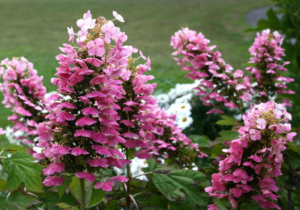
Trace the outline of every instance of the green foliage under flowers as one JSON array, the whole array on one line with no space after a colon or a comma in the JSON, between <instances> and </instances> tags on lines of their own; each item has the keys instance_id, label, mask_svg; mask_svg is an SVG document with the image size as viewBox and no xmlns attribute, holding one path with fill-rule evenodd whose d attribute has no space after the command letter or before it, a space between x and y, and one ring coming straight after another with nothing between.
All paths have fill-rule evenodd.
<instances>
[{"instance_id":1,"label":"green foliage under flowers","mask_svg":"<svg viewBox=\"0 0 300 210\"><path fill-rule=\"evenodd\" d=\"M23 147L15 145L9 145L8 142L1 152L2 165L4 170L3 179L0 179L0 209L16 210L35 209L39 208L53 210L59 209L68 210L76 210L80 209L79 205L81 201L80 179L76 177L72 177L67 174L64 177L66 180L62 186L56 187L42 187L42 166L34 162L33 157L25 151ZM135 199L141 209L179 209L185 206L189 206L194 209L204 208L208 203L208 197L204 192L204 188L209 185L206 175L202 172L185 169L181 169L176 166L167 166L159 163L155 160L151 158L147 162L149 166L143 169L148 180L142 180L132 177L130 182L131 192ZM110 192L105 192L100 189L92 189L92 183L85 182L85 203L87 208L91 210L102 209L111 210L125 208L126 202L124 198L125 194L123 186L120 184L116 187L116 191ZM201 144L202 139L209 140L205 137L201 137L197 141ZM134 203L129 209L135 209ZM106 173L115 173L112 171Z\"/></svg>"}]
</instances>

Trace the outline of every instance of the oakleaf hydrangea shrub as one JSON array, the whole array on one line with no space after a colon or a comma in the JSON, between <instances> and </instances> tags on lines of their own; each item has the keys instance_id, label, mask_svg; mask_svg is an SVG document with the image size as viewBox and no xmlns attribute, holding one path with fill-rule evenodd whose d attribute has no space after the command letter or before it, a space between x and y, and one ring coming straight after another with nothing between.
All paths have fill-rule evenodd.
<instances>
[{"instance_id":1,"label":"oakleaf hydrangea shrub","mask_svg":"<svg viewBox=\"0 0 300 210\"><path fill-rule=\"evenodd\" d=\"M199 150L197 144L193 144L174 123L175 115L170 116L158 106L157 102L151 95L157 85L148 83L154 76L143 74L150 69L150 59L145 57L140 51L139 59L145 60L143 64L135 65L136 58L131 56L139 51L131 46L122 45L127 39L127 35L114 25L113 21L107 20L102 16L94 20L89 10L76 24L81 29L75 34L72 28L68 29L69 41L74 42L76 36L76 41L79 47L74 47L67 44L60 48L63 53L56 57L60 65L57 69L56 78L52 78L52 83L58 87L58 92L47 99L53 102L48 106L49 113L46 117L49 121L42 123L38 126L39 142L38 146L45 148L41 155L50 160L50 164L44 169L44 175L48 175L44 182L45 186L60 186L65 178L58 176L63 173L75 174L78 178L83 178L92 183L97 180L93 188L111 191L115 182L127 182L131 176L106 176L105 171L114 167L121 168L131 163L129 155L130 149L135 151L133 156L145 159L152 157L166 159L181 162L185 155L191 155L195 157L204 155ZM115 17L120 21L125 21L122 17L115 13ZM97 179L95 174L101 175Z\"/></svg>"},{"instance_id":2,"label":"oakleaf hydrangea shrub","mask_svg":"<svg viewBox=\"0 0 300 210\"><path fill-rule=\"evenodd\" d=\"M257 93L254 101L259 102L266 102L277 94L294 94L296 93L288 88L287 84L295 80L284 76L280 73L288 70L284 67L290 63L289 61L284 62L282 58L285 55L284 50L281 46L283 42L282 36L276 31L272 33L267 29L260 34L258 33L253 44L249 49L251 56L249 64L253 64L245 69L250 72L251 72L252 76L253 87ZM282 103L287 106L291 106L289 100L285 99L281 100L277 98L277 101Z\"/></svg>"},{"instance_id":3,"label":"oakleaf hydrangea shrub","mask_svg":"<svg viewBox=\"0 0 300 210\"><path fill-rule=\"evenodd\" d=\"M212 186L205 189L210 196L214 196L220 199L228 199L234 209L243 202L250 202L251 199L256 201L263 209L275 208L280 209L272 200L277 200L278 196L276 194L278 190L276 183L275 178L282 175L281 168L283 161L283 157L282 153L286 148L286 143L292 141L296 133L291 131L291 125L288 121L292 120L292 116L288 113L282 104L277 104L274 102L262 103L253 107L243 116L244 126L240 127L238 131L240 135L238 139L232 141L229 149L223 151L227 153L227 157L219 163L219 173L212 174ZM211 204L208 209L219 209L215 204Z\"/></svg>"},{"instance_id":4,"label":"oakleaf hydrangea shrub","mask_svg":"<svg viewBox=\"0 0 300 210\"><path fill-rule=\"evenodd\" d=\"M224 113L224 111L220 110L219 106L223 105L230 108L236 108L243 109L243 102L249 102L251 98L248 96L253 94L253 90L250 79L249 77L245 76L242 70L233 71L232 66L228 64L223 60L219 51L214 51L215 46L209 46L210 40L206 39L202 33L198 33L187 28L178 31L171 39L171 45L175 49L174 56L179 55L181 57L174 57L174 58L182 68L183 71L188 71L187 77L193 80L201 80L201 81L197 89L198 90L197 94L202 96L201 100L205 106L213 106L214 108L207 112L207 114L214 113Z\"/></svg>"},{"instance_id":5,"label":"oakleaf hydrangea shrub","mask_svg":"<svg viewBox=\"0 0 300 210\"><path fill-rule=\"evenodd\" d=\"M10 61L8 58L1 61L0 66L0 75L3 79L3 83L0 83L0 90L2 91L4 98L3 103L6 108L12 108L13 114L7 118L14 123L13 132L20 131L23 133L14 139L19 140L24 144L32 146L36 143L37 137L37 130L38 123L44 122L45 106L45 102L44 97L46 93L46 89L43 84L43 76L37 76L37 70L34 69L33 64L23 57L21 58L14 58ZM34 151L27 150L32 153Z\"/></svg>"},{"instance_id":6,"label":"oakleaf hydrangea shrub","mask_svg":"<svg viewBox=\"0 0 300 210\"><path fill-rule=\"evenodd\" d=\"M238 108L242 115L245 109L251 107L249 111L243 116L244 126L240 127L232 122L227 125L235 125L241 137L231 142L231 148L223 150L228 154L224 160L219 160L220 172L212 175L213 186L206 189L210 196L229 201L234 209L239 207L242 203L254 200L264 209L279 208L274 202L278 197L277 193L278 189L274 178L282 175L280 168L283 162L283 153L287 142L292 142L295 132L290 133L291 126L288 122L292 118L284 107L291 105L289 100L278 97L278 94L294 94L295 92L288 89L287 84L294 79L283 76L282 72L287 71L285 67L289 62L283 62L284 50L281 46L283 39L279 33L266 30L259 34L249 50L252 56L246 69L250 72L249 76L245 76L242 70L232 71L232 67L225 63L219 52L213 52L215 46L209 47L209 41L200 33L184 28L171 37L171 45L176 51L172 54L181 56L174 58L182 68L182 70L190 72L185 76L196 81L200 79L200 83L196 90L204 105L214 107L206 114L215 113L224 113L224 106L231 108ZM210 210L219 209L218 203L207 206ZM281 104L269 101L274 99ZM261 102L267 102L264 104L254 105ZM224 104L222 110L218 109Z\"/></svg>"},{"instance_id":7,"label":"oakleaf hydrangea shrub","mask_svg":"<svg viewBox=\"0 0 300 210\"><path fill-rule=\"evenodd\" d=\"M284 77L281 72L288 70L284 67L291 62L284 62L282 58L285 55L282 46L283 39L278 32L271 33L270 30L264 30L260 36L259 32L253 44L249 49L252 57L250 58L249 65L246 70L252 73L247 77L242 70L233 71L233 68L221 58L221 53L213 49L217 46L209 46L210 41L204 37L203 33L198 33L187 28L177 31L171 39L171 45L175 49L174 56L180 55L174 58L182 68L183 71L188 71L187 77L193 80L201 80L199 85L197 94L201 96L201 100L205 106L211 106L215 107L206 113L219 113L223 115L224 111L219 109L222 105L234 109L236 108L243 112L245 108L249 107L249 103L252 104L273 100L276 94L294 94L295 92L288 89L287 84L295 79ZM287 106L292 106L287 99L277 99L277 101L282 103Z\"/></svg>"},{"instance_id":8,"label":"oakleaf hydrangea shrub","mask_svg":"<svg viewBox=\"0 0 300 210\"><path fill-rule=\"evenodd\" d=\"M0 88L4 95L4 105L13 108L13 115L8 118L14 123L13 129L22 131L23 135L18 137L23 143L40 147L40 152L36 153L28 149L38 164L44 165L43 173L45 189L53 194L58 190L60 198L63 189L63 193L70 191L81 204L81 210L91 206L85 200L85 194L98 199L99 207L126 207L130 210L133 205L137 208L171 208L182 209L188 203L191 208L207 205L207 199L209 195L215 203L208 205L208 210L219 210L223 201L230 201L232 207L240 209L242 204L254 201L264 209L277 208L278 188L275 179L282 175L283 152L296 135L291 129L292 115L284 108L291 105L289 100L277 98L277 94L293 94L286 84L294 80L281 75L288 63L283 61L284 50L281 46L283 39L279 33L267 30L257 35L254 44L249 50L252 56L246 74L241 70L235 70L223 60L220 52L214 50L216 46L209 46L209 41L203 34L184 28L173 35L171 44L175 50L176 60L183 70L188 71L187 77L196 81L189 85L178 85L162 100L162 95L156 97L152 96L157 84L150 83L154 77L150 75L151 61L140 51L132 46L125 45L128 36L114 25L114 21L124 22L124 17L113 11L114 20L108 20L103 17L93 19L90 10L77 21L78 31L68 27L69 42L78 44L65 44L59 49L63 52L56 56L59 65L55 77L50 80L57 88L57 92L45 97L46 90L32 63L23 58L6 59L1 62L0 71L3 81ZM199 150L199 145L191 141L181 130L191 125L192 104L199 96L204 106L213 107L206 114L216 113L220 114L230 109L234 110L238 109L242 116L243 123L227 116L222 116L221 124L233 127L229 134L237 134L235 138L224 136L214 143L204 136L192 141L199 142L209 154L215 154L213 159L201 157L208 156ZM148 167L142 170L146 173L133 176L129 166L134 158L148 159ZM80 180L81 200L77 198L80 193L74 191L74 180ZM55 203L60 208L78 209L73 204ZM231 147L223 150L226 155L216 154L224 142ZM208 119L201 119L205 123L220 115L206 115ZM27 197L27 189L20 184L18 189ZM212 187L206 182L212 172ZM158 166L157 162L164 162L171 166ZM38 207L42 208L48 205L44 200ZM135 178L146 175L147 179L143 181ZM12 194L8 194L7 198L0 196L6 203ZM91 192L84 191L90 186L94 188ZM196 167L200 172L188 170ZM0 127L0 135L6 133ZM219 170L213 166L219 162ZM72 179L73 188L68 183ZM200 192L200 188L206 188L204 192ZM63 188L69 185L68 191ZM85 181L90 183L85 187ZM186 197L185 201L179 200Z\"/></svg>"}]
</instances>

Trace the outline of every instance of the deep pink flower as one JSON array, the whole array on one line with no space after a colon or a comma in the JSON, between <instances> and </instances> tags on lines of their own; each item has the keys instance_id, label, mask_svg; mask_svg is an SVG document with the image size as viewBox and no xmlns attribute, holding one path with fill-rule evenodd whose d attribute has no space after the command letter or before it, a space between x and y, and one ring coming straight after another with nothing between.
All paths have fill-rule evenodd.
<instances>
[{"instance_id":1,"label":"deep pink flower","mask_svg":"<svg viewBox=\"0 0 300 210\"><path fill-rule=\"evenodd\" d=\"M75 156L83 155L87 155L90 153L85 150L80 148L72 148L71 154Z\"/></svg>"},{"instance_id":2,"label":"deep pink flower","mask_svg":"<svg viewBox=\"0 0 300 210\"><path fill-rule=\"evenodd\" d=\"M43 169L43 170L44 175L51 175L55 173L59 173L63 171L64 171L65 165L64 163L51 163L48 167Z\"/></svg>"},{"instance_id":3,"label":"deep pink flower","mask_svg":"<svg viewBox=\"0 0 300 210\"><path fill-rule=\"evenodd\" d=\"M89 162L87 162L90 166L95 167L101 167L105 168L110 166L107 164L108 160L104 158L100 158L102 159L91 159L87 161Z\"/></svg>"},{"instance_id":4,"label":"deep pink flower","mask_svg":"<svg viewBox=\"0 0 300 210\"><path fill-rule=\"evenodd\" d=\"M127 182L129 179L127 177L121 176L120 175L118 176L112 177L108 179L108 181L115 182Z\"/></svg>"},{"instance_id":5,"label":"deep pink flower","mask_svg":"<svg viewBox=\"0 0 300 210\"><path fill-rule=\"evenodd\" d=\"M94 186L95 189L101 189L105 191L112 191L112 186L114 186L114 183L112 182L97 182Z\"/></svg>"},{"instance_id":6,"label":"deep pink flower","mask_svg":"<svg viewBox=\"0 0 300 210\"><path fill-rule=\"evenodd\" d=\"M78 126L82 127L88 125L88 126L91 125L95 124L97 121L95 119L87 117L83 117L79 119L78 119L75 124Z\"/></svg>"},{"instance_id":7,"label":"deep pink flower","mask_svg":"<svg viewBox=\"0 0 300 210\"><path fill-rule=\"evenodd\" d=\"M92 174L87 172L78 172L74 174L79 178L83 178L92 183L94 182L96 177L94 177L96 176Z\"/></svg>"},{"instance_id":8,"label":"deep pink flower","mask_svg":"<svg viewBox=\"0 0 300 210\"><path fill-rule=\"evenodd\" d=\"M58 186L62 185L62 184L65 180L65 178L49 176L43 181L43 184L46 186Z\"/></svg>"}]
</instances>

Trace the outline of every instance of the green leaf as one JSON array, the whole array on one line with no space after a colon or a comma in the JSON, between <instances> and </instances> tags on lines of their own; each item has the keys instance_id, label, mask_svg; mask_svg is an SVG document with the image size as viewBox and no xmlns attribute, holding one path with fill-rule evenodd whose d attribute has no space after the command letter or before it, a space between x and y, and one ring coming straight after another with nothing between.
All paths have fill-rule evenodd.
<instances>
[{"instance_id":1,"label":"green leaf","mask_svg":"<svg viewBox=\"0 0 300 210\"><path fill-rule=\"evenodd\" d=\"M213 146L210 151L211 153L210 159L214 159L219 155L224 153L222 151L223 147L223 146L219 144L217 144Z\"/></svg>"},{"instance_id":2,"label":"green leaf","mask_svg":"<svg viewBox=\"0 0 300 210\"><path fill-rule=\"evenodd\" d=\"M195 201L190 198L188 198L182 202L174 201L176 202L171 202L170 207L169 209L172 210L176 210L191 209L189 210L200 209L198 208L197 207L197 203L193 202Z\"/></svg>"},{"instance_id":3,"label":"green leaf","mask_svg":"<svg viewBox=\"0 0 300 210\"><path fill-rule=\"evenodd\" d=\"M211 142L209 138L207 136L203 135L190 135L189 137L192 141L193 143L197 143L199 147L209 147L211 146Z\"/></svg>"},{"instance_id":4,"label":"green leaf","mask_svg":"<svg viewBox=\"0 0 300 210\"><path fill-rule=\"evenodd\" d=\"M269 20L272 29L279 29L280 27L280 22L276 14L273 9L274 8L270 8L267 12L268 22Z\"/></svg>"},{"instance_id":5,"label":"green leaf","mask_svg":"<svg viewBox=\"0 0 300 210\"><path fill-rule=\"evenodd\" d=\"M37 200L37 198L31 196L20 194L22 193L12 193L8 198L6 202L6 205L7 209L12 210L23 210L30 206L34 205L38 203L40 203L41 202Z\"/></svg>"},{"instance_id":6,"label":"green leaf","mask_svg":"<svg viewBox=\"0 0 300 210\"><path fill-rule=\"evenodd\" d=\"M231 205L228 203L228 202L220 200L217 201L219 202L215 202L220 209L221 210L228 210L228 208L227 207Z\"/></svg>"},{"instance_id":7,"label":"green leaf","mask_svg":"<svg viewBox=\"0 0 300 210\"><path fill-rule=\"evenodd\" d=\"M235 131L229 130L224 130L219 133L220 135L220 137L219 137L213 142L218 143L222 143L229 140L233 140L238 138L239 137L239 133Z\"/></svg>"},{"instance_id":8,"label":"green leaf","mask_svg":"<svg viewBox=\"0 0 300 210\"><path fill-rule=\"evenodd\" d=\"M46 205L47 209L56 210L60 209L56 207L55 208L55 204L62 202L66 203L70 205L74 205L76 202L75 198L69 193L70 194L65 194L60 198L59 199L58 193L53 193L49 191L45 194L44 193L44 197L42 197L43 200Z\"/></svg>"},{"instance_id":9,"label":"green leaf","mask_svg":"<svg viewBox=\"0 0 300 210\"><path fill-rule=\"evenodd\" d=\"M0 209L5 209L6 199L6 197L2 196L0 196Z\"/></svg>"},{"instance_id":10,"label":"green leaf","mask_svg":"<svg viewBox=\"0 0 300 210\"><path fill-rule=\"evenodd\" d=\"M5 180L1 179L0 180L0 192L7 190L7 184Z\"/></svg>"},{"instance_id":11,"label":"green leaf","mask_svg":"<svg viewBox=\"0 0 300 210\"><path fill-rule=\"evenodd\" d=\"M151 191L148 192L145 192L136 196L135 199L139 205L143 210L148 208L157 209L167 209L169 201L164 197L159 194L158 196L157 193L154 193Z\"/></svg>"},{"instance_id":12,"label":"green leaf","mask_svg":"<svg viewBox=\"0 0 300 210\"><path fill-rule=\"evenodd\" d=\"M202 173L198 171L188 170L176 170L178 171L173 171L169 173L168 174L168 175L175 176L180 176L192 179L194 180L206 182L207 181L206 176Z\"/></svg>"},{"instance_id":13,"label":"green leaf","mask_svg":"<svg viewBox=\"0 0 300 210\"><path fill-rule=\"evenodd\" d=\"M38 164L33 162L34 158L29 154L25 152L18 152L14 154L9 158L5 159L3 162L3 167L5 171L6 171L8 175L7 180L7 186L9 190L16 190L22 182L23 182L28 191L37 192L44 192L42 184L41 173L42 175L42 166Z\"/></svg>"},{"instance_id":14,"label":"green leaf","mask_svg":"<svg viewBox=\"0 0 300 210\"><path fill-rule=\"evenodd\" d=\"M117 210L121 209L119 204L118 200L110 200L104 207L103 209L108 210Z\"/></svg>"},{"instance_id":15,"label":"green leaf","mask_svg":"<svg viewBox=\"0 0 300 210\"><path fill-rule=\"evenodd\" d=\"M91 207L99 204L104 197L105 193L102 189L97 189L93 188L92 191L92 193L89 205L87 206Z\"/></svg>"},{"instance_id":16,"label":"green leaf","mask_svg":"<svg viewBox=\"0 0 300 210\"><path fill-rule=\"evenodd\" d=\"M67 179L63 182L63 184L59 186L58 187L58 193L60 198L63 196L66 190L66 187L70 184L71 180L71 177L63 177Z\"/></svg>"},{"instance_id":17,"label":"green leaf","mask_svg":"<svg viewBox=\"0 0 300 210\"><path fill-rule=\"evenodd\" d=\"M5 152L9 152L13 153L21 151L19 152L27 152L25 148L21 146L17 145L9 145L9 146L5 148Z\"/></svg>"},{"instance_id":18,"label":"green leaf","mask_svg":"<svg viewBox=\"0 0 300 210\"><path fill-rule=\"evenodd\" d=\"M58 203L54 206L61 208L59 209L68 210L79 210L79 208L75 206L72 206L68 204L64 203Z\"/></svg>"},{"instance_id":19,"label":"green leaf","mask_svg":"<svg viewBox=\"0 0 300 210\"><path fill-rule=\"evenodd\" d=\"M9 146L10 144L11 146L11 144L8 139L7 139L5 135L2 135L0 141L1 148L5 148Z\"/></svg>"},{"instance_id":20,"label":"green leaf","mask_svg":"<svg viewBox=\"0 0 300 210\"><path fill-rule=\"evenodd\" d=\"M283 153L285 154L289 155L288 156L287 160L285 160L292 168L296 168L300 167L300 154L290 149L288 149Z\"/></svg>"},{"instance_id":21,"label":"green leaf","mask_svg":"<svg viewBox=\"0 0 300 210\"><path fill-rule=\"evenodd\" d=\"M235 125L236 120L230 117L225 115L221 115L222 118L223 119L218 121L214 124L221 125L233 125L231 126Z\"/></svg>"},{"instance_id":22,"label":"green leaf","mask_svg":"<svg viewBox=\"0 0 300 210\"><path fill-rule=\"evenodd\" d=\"M149 169L151 170L149 171L153 171L157 168L158 164L156 160L152 158L149 158L147 161Z\"/></svg>"},{"instance_id":23,"label":"green leaf","mask_svg":"<svg viewBox=\"0 0 300 210\"><path fill-rule=\"evenodd\" d=\"M194 186L194 179L203 180L203 174L195 171L191 172L190 170L178 170L180 171L175 171L168 174L164 174L154 173L152 179L154 184L159 191L168 199L172 201L173 201L179 198L184 198L184 193L181 191L183 191L192 199L197 203L200 205L206 205L208 201L208 197L207 197L206 193L200 191L200 189ZM199 175L195 174L199 173Z\"/></svg>"},{"instance_id":24,"label":"green leaf","mask_svg":"<svg viewBox=\"0 0 300 210\"><path fill-rule=\"evenodd\" d=\"M77 201L81 202L81 194L80 179L78 177L74 176L73 175L72 180L69 186L69 189L72 194L76 199ZM85 181L85 201L86 201L90 200L91 194L90 192L92 189L93 188L92 183L88 182Z\"/></svg>"}]
</instances>

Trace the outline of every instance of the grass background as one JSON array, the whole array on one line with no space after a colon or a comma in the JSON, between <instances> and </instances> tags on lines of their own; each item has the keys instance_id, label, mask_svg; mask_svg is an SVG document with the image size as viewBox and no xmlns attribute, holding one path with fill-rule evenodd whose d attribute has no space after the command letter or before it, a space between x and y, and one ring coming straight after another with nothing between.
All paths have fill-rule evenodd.
<instances>
[{"instance_id":1,"label":"grass background","mask_svg":"<svg viewBox=\"0 0 300 210\"><path fill-rule=\"evenodd\" d=\"M191 81L184 77L185 72L181 72L171 55L170 38L174 33L182 27L188 27L203 33L210 40L212 45L217 45L217 49L222 52L223 58L236 69L242 68L249 58L248 48L252 45L255 33L244 33L244 30L251 26L244 20L246 15L251 9L272 4L267 0L105 0L0 0L0 59L22 56L33 62L40 75L44 75L44 83L49 92L56 88L49 82L56 71L55 69L58 65L55 56L61 52L57 49L64 43L68 43L67 27L72 26L77 32L76 20L81 18L87 10L91 10L93 17L104 16L108 19L113 19L112 10L116 11L124 17L125 23L116 23L128 36L127 44L132 45L143 51L144 55L150 56L152 63L152 69L150 73L154 75L157 85L157 92L166 92L177 83L187 83ZM8 126L7 116L11 115L11 109L5 109L1 103L0 112L0 127ZM4 99L1 94L0 100Z\"/></svg>"}]
</instances>

